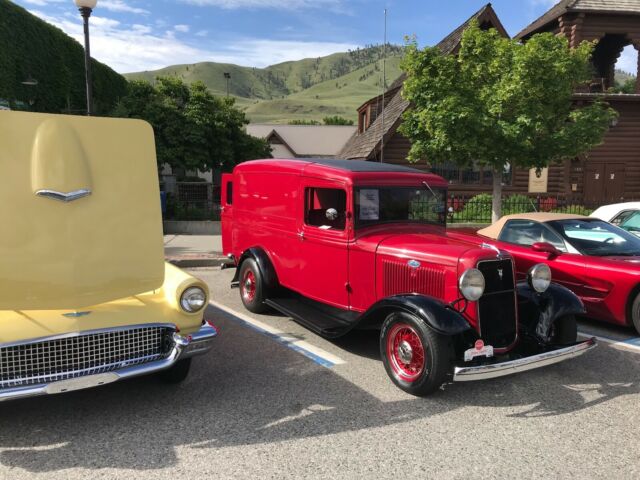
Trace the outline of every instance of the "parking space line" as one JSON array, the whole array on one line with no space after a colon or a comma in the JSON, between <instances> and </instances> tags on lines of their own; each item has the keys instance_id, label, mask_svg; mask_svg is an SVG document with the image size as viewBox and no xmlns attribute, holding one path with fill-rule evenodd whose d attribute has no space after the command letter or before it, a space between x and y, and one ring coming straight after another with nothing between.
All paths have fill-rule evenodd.
<instances>
[{"instance_id":1,"label":"parking space line","mask_svg":"<svg viewBox=\"0 0 640 480\"><path fill-rule=\"evenodd\" d=\"M245 314L236 311L227 306L211 300L210 304L216 308L221 310L228 314L239 323L256 331L305 356L318 364L327 368L346 363L343 359L305 341L289 336L282 332Z\"/></svg>"},{"instance_id":2,"label":"parking space line","mask_svg":"<svg viewBox=\"0 0 640 480\"><path fill-rule=\"evenodd\" d=\"M630 351L636 353L640 353L640 337L636 338L631 338L623 340L615 339L598 335L595 335L584 332L577 332L580 336L589 338L593 337L602 342L610 345L613 347L622 349Z\"/></svg>"}]
</instances>

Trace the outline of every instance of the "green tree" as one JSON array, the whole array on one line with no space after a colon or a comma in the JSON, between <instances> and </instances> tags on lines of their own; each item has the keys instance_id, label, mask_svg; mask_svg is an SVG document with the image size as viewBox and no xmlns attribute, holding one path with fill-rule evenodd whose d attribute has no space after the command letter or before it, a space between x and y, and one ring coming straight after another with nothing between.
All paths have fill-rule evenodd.
<instances>
[{"instance_id":1,"label":"green tree","mask_svg":"<svg viewBox=\"0 0 640 480\"><path fill-rule=\"evenodd\" d=\"M612 93L635 94L636 92L636 78L635 77L627 79L625 82L615 86L612 90Z\"/></svg>"},{"instance_id":2,"label":"green tree","mask_svg":"<svg viewBox=\"0 0 640 480\"><path fill-rule=\"evenodd\" d=\"M475 163L490 168L493 173L493 194L492 217L495 222L501 214L502 178L504 166L541 169L552 163L575 157L602 143L603 137L617 113L597 98L583 107L573 103L572 95L576 87L589 81L592 76L591 57L594 44L586 43L570 50L567 39L548 33L537 35L524 44L501 37L496 30L482 31L475 22L463 33L459 55L443 55L438 48L419 49L415 41L409 41L402 66L408 76L402 93L412 106L405 114L400 131L413 142L409 157L410 161L453 162L463 167Z\"/></svg>"},{"instance_id":3,"label":"green tree","mask_svg":"<svg viewBox=\"0 0 640 480\"><path fill-rule=\"evenodd\" d=\"M337 115L336 116L332 116L324 117L323 120L324 125L332 125L345 126L349 126L354 124L354 121L353 121Z\"/></svg>"},{"instance_id":4,"label":"green tree","mask_svg":"<svg viewBox=\"0 0 640 480\"><path fill-rule=\"evenodd\" d=\"M119 101L112 115L118 117L138 118L145 120L151 124L154 130L158 165L168 164L173 168L204 171L214 168L229 171L238 163L251 159L271 157L271 147L263 140L252 137L246 133L245 127L248 122L243 112L236 108L234 99L215 97L201 81L187 86L181 79L173 77L157 77L155 86L145 81L130 81L127 95Z\"/></svg>"},{"instance_id":5,"label":"green tree","mask_svg":"<svg viewBox=\"0 0 640 480\"><path fill-rule=\"evenodd\" d=\"M320 125L320 122L319 122L315 120L307 120L300 119L296 120L292 120L287 123L290 125L301 125L305 126L312 125Z\"/></svg>"}]
</instances>

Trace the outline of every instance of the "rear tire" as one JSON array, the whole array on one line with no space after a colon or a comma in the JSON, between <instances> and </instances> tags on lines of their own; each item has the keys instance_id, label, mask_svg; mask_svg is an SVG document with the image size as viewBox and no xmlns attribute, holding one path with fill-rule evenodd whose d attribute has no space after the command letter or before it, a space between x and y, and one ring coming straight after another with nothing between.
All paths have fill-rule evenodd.
<instances>
[{"instance_id":1,"label":"rear tire","mask_svg":"<svg viewBox=\"0 0 640 480\"><path fill-rule=\"evenodd\" d=\"M384 366L393 383L407 393L417 396L425 396L438 390L445 381L451 370L451 347L449 338L439 334L428 327L424 321L412 315L401 312L396 312L388 316L382 327L380 339L380 348Z\"/></svg>"},{"instance_id":2,"label":"rear tire","mask_svg":"<svg viewBox=\"0 0 640 480\"><path fill-rule=\"evenodd\" d=\"M250 312L257 313L263 313L268 310L268 306L264 303L265 297L265 287L262 275L255 260L249 257L241 264L239 276L240 281L239 286L240 294L243 304Z\"/></svg>"},{"instance_id":3,"label":"rear tire","mask_svg":"<svg viewBox=\"0 0 640 480\"><path fill-rule=\"evenodd\" d=\"M556 345L569 345L577 343L577 324L576 317L572 315L569 315L558 319L554 322L552 334L549 342Z\"/></svg>"},{"instance_id":4,"label":"rear tire","mask_svg":"<svg viewBox=\"0 0 640 480\"><path fill-rule=\"evenodd\" d=\"M168 369L163 371L159 373L160 378L164 383L171 384L175 384L180 383L188 377L190 369L191 363L191 357L186 359L180 360L174 365Z\"/></svg>"}]
</instances>

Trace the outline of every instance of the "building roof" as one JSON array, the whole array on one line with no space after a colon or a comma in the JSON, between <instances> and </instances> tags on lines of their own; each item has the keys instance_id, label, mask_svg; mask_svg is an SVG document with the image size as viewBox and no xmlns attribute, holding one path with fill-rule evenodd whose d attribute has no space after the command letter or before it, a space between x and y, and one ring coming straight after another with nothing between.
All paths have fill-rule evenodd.
<instances>
[{"instance_id":1,"label":"building roof","mask_svg":"<svg viewBox=\"0 0 640 480\"><path fill-rule=\"evenodd\" d=\"M505 224L511 220L529 220L543 223L558 220L565 220L582 219L589 218L581 215L553 213L539 212L528 213L509 215L503 217L489 227L479 230L477 233L482 236L494 239L498 238Z\"/></svg>"},{"instance_id":2,"label":"building roof","mask_svg":"<svg viewBox=\"0 0 640 480\"><path fill-rule=\"evenodd\" d=\"M365 159L370 157L372 153L380 147L383 132L384 132L385 142L394 134L401 122L403 113L409 107L409 103L402 98L401 89L407 75L404 73L392 83L387 92L388 95L393 96L384 110L384 116L380 114L364 133L355 132L338 156L350 159ZM488 22L503 35L508 38L508 34L492 7L489 2L436 45L445 54L454 54L458 49L464 32L470 25L472 21Z\"/></svg>"},{"instance_id":3,"label":"building roof","mask_svg":"<svg viewBox=\"0 0 640 480\"><path fill-rule=\"evenodd\" d=\"M403 99L399 89L388 103L384 111L384 115L380 114L369 128L361 134L355 132L341 151L339 156L349 159L367 159L373 151L377 149L381 142L383 131L385 136L385 142L389 135L394 133L400 121L403 113L409 106L409 102Z\"/></svg>"},{"instance_id":4,"label":"building roof","mask_svg":"<svg viewBox=\"0 0 640 480\"><path fill-rule=\"evenodd\" d=\"M248 135L269 140L274 137L282 141L292 152L296 156L304 157L323 156L332 157L337 155L356 130L355 126L297 125L259 124L249 124L246 128Z\"/></svg>"},{"instance_id":5,"label":"building roof","mask_svg":"<svg viewBox=\"0 0 640 480\"><path fill-rule=\"evenodd\" d=\"M561 0L543 15L517 34L515 38L523 38L543 28L549 24L555 21L564 14L572 12L593 12L604 13L627 14L636 14L640 15L640 0Z\"/></svg>"}]
</instances>

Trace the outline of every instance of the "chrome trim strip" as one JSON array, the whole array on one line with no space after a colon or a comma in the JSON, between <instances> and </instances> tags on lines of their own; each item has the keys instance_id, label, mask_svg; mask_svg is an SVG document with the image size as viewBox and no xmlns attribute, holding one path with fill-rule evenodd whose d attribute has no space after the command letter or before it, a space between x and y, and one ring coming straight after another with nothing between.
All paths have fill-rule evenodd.
<instances>
[{"instance_id":1,"label":"chrome trim strip","mask_svg":"<svg viewBox=\"0 0 640 480\"><path fill-rule=\"evenodd\" d=\"M53 190L43 189L37 191L36 194L38 196L51 199L62 202L67 203L83 198L92 194L92 191L89 189L81 189L65 193L66 192L60 192Z\"/></svg>"},{"instance_id":2,"label":"chrome trim strip","mask_svg":"<svg viewBox=\"0 0 640 480\"><path fill-rule=\"evenodd\" d=\"M501 377L534 369L539 368L557 363L580 356L590 350L596 347L597 343L595 337L572 346L511 361L486 365L467 367L456 367L453 376L453 380L458 382L482 380Z\"/></svg>"},{"instance_id":3,"label":"chrome trim strip","mask_svg":"<svg viewBox=\"0 0 640 480\"><path fill-rule=\"evenodd\" d=\"M115 381L154 373L171 367L179 360L206 353L211 349L211 340L218 335L216 328L206 322L195 334L184 336L174 332L175 345L167 358L153 362L124 368L109 373L118 377ZM57 393L53 391L48 391L49 387L59 382L52 382L35 385L0 389L0 402L3 401ZM84 376L76 378L89 380L93 377L101 377L105 374L98 374ZM126 329L135 327L129 326L110 330ZM175 330L175 325L169 325ZM88 332L82 332L77 335L80 335ZM154 324L146 324L149 326Z\"/></svg>"},{"instance_id":4,"label":"chrome trim strip","mask_svg":"<svg viewBox=\"0 0 640 480\"><path fill-rule=\"evenodd\" d=\"M40 337L14 342L0 343L0 348L10 347L42 342L57 340L88 335L93 335L103 333L107 333L144 328L166 328L176 331L176 325L168 323L149 323L147 324L127 325L123 326L100 329L80 331L73 332L51 336Z\"/></svg>"}]
</instances>

